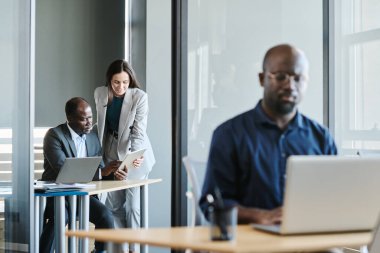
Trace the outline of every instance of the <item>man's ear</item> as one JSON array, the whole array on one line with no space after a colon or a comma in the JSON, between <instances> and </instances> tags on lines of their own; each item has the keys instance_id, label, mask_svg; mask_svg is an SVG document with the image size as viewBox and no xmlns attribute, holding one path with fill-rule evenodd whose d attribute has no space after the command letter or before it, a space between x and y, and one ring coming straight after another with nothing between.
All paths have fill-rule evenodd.
<instances>
[{"instance_id":1,"label":"man's ear","mask_svg":"<svg viewBox=\"0 0 380 253\"><path fill-rule=\"evenodd\" d=\"M67 116L67 122L70 123L73 121L73 117L71 116Z\"/></svg>"},{"instance_id":2,"label":"man's ear","mask_svg":"<svg viewBox=\"0 0 380 253\"><path fill-rule=\"evenodd\" d=\"M258 74L260 83L260 86L263 87L264 85L264 80L265 76L264 72L262 72Z\"/></svg>"}]
</instances>

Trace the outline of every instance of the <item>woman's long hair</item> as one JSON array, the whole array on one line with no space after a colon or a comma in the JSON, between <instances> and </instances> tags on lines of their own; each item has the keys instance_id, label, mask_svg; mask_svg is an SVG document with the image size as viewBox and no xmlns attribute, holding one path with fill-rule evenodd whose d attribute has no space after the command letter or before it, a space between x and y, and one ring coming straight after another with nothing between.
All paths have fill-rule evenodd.
<instances>
[{"instance_id":1,"label":"woman's long hair","mask_svg":"<svg viewBox=\"0 0 380 253\"><path fill-rule=\"evenodd\" d=\"M138 81L134 71L128 62L124 60L120 59L118 59L111 63L108 68L106 74L106 86L108 86L108 101L107 105L111 105L114 96L113 94L111 82L113 76L122 72L126 72L129 76L130 81L129 86L129 88L139 88L140 90L140 85Z\"/></svg>"}]
</instances>

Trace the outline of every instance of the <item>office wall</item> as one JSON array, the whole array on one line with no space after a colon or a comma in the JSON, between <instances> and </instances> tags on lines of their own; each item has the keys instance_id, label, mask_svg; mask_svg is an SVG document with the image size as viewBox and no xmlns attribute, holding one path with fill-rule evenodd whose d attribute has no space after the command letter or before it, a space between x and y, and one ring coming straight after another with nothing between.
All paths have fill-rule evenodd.
<instances>
[{"instance_id":1,"label":"office wall","mask_svg":"<svg viewBox=\"0 0 380 253\"><path fill-rule=\"evenodd\" d=\"M307 90L300 107L301 112L323 124L323 40L323 0L311 0L307 1L297 0L282 0L281 11L282 9L281 26L282 32L281 37L282 41L291 43L297 46L303 50L308 58L310 63L310 68L309 72L310 78Z\"/></svg>"},{"instance_id":2,"label":"office wall","mask_svg":"<svg viewBox=\"0 0 380 253\"><path fill-rule=\"evenodd\" d=\"M16 3L9 1L2 1L0 4L0 18L0 53L1 57L0 62L0 87L2 94L0 101L1 114L0 121L0 128L11 128L12 122L12 109L14 94L15 92L14 85L17 81L17 62L18 48L15 42L17 42L17 37L15 33L16 26L18 29L18 23L17 16L15 16Z\"/></svg>"},{"instance_id":3,"label":"office wall","mask_svg":"<svg viewBox=\"0 0 380 253\"><path fill-rule=\"evenodd\" d=\"M164 182L150 186L149 195L149 225L152 227L170 226L171 207L171 75L171 8L170 0L147 0L147 52L146 50L147 81L146 85L149 98L149 108L148 131L156 157L157 162L150 175L151 178L162 178ZM150 252L170 252L167 249L155 248Z\"/></svg>"},{"instance_id":4,"label":"office wall","mask_svg":"<svg viewBox=\"0 0 380 253\"><path fill-rule=\"evenodd\" d=\"M64 105L69 98L76 96L81 96L88 100L94 109L93 92L96 87L104 84L106 69L110 62L117 58L124 58L124 11L125 1L121 0L106 1L100 0L36 0L36 75L35 120L36 126L55 126L65 120Z\"/></svg>"}]
</instances>

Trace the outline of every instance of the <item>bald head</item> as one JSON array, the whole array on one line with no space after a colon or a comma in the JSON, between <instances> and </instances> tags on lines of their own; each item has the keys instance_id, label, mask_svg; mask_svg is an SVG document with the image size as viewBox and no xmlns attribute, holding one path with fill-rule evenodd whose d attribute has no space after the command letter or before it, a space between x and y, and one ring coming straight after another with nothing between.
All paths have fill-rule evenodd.
<instances>
[{"instance_id":1,"label":"bald head","mask_svg":"<svg viewBox=\"0 0 380 253\"><path fill-rule=\"evenodd\" d=\"M92 127L92 112L91 108L89 104L85 99L78 97L74 97L66 102L65 111L67 119L67 121L70 127L79 135L87 134L91 131Z\"/></svg>"},{"instance_id":2,"label":"bald head","mask_svg":"<svg viewBox=\"0 0 380 253\"><path fill-rule=\"evenodd\" d=\"M66 102L65 109L66 117L74 116L77 112L79 105L89 106L89 103L83 98L79 97L75 97L70 99Z\"/></svg>"},{"instance_id":3,"label":"bald head","mask_svg":"<svg viewBox=\"0 0 380 253\"><path fill-rule=\"evenodd\" d=\"M304 72L308 72L309 64L307 59L303 51L291 45L287 44L281 44L273 47L268 50L265 55L264 58L262 67L264 73L272 64L273 66L273 61L278 60L280 57L280 62L279 62L275 64L279 64L288 65L293 64L294 61L297 61L298 66L296 67L301 68L302 68Z\"/></svg>"}]
</instances>

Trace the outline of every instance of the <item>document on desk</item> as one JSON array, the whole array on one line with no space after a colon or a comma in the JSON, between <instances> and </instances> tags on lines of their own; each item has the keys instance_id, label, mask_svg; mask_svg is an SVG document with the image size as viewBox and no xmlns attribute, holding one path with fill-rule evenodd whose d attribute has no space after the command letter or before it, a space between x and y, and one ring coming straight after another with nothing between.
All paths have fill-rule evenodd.
<instances>
[{"instance_id":1,"label":"document on desk","mask_svg":"<svg viewBox=\"0 0 380 253\"><path fill-rule=\"evenodd\" d=\"M52 183L54 182L46 183L47 182L40 183L36 182L34 186L34 190L37 192L52 192L71 191L75 191L83 189L89 189L94 188L97 186L95 184L87 183L84 184L82 183L65 184L59 183Z\"/></svg>"}]
</instances>

